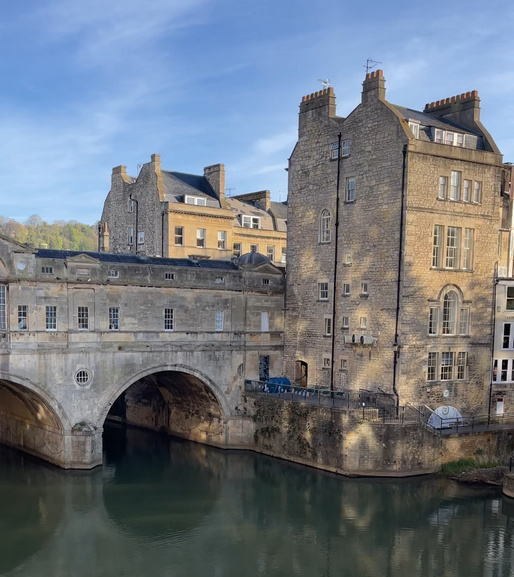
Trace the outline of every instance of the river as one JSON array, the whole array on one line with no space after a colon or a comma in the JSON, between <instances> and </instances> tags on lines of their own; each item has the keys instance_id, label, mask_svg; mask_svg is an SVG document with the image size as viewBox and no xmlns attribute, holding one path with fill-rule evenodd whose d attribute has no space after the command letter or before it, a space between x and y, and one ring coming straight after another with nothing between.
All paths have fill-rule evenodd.
<instances>
[{"instance_id":1,"label":"river","mask_svg":"<svg viewBox=\"0 0 514 577\"><path fill-rule=\"evenodd\" d=\"M480 490L433 478L393 480L348 479L247 452L217 450L136 430L108 427L104 434L104 466L88 472L58 470L5 447L0 447L0 575L12 577L279 577L415 577L419 576L505 577L514 575L514 505L496 490Z\"/></svg>"}]
</instances>

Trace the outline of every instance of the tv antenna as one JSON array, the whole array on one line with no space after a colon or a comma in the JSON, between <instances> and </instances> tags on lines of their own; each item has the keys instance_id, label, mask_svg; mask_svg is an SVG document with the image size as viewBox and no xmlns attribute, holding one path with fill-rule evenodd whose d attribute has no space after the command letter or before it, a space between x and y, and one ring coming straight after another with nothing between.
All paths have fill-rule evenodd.
<instances>
[{"instance_id":1,"label":"tv antenna","mask_svg":"<svg viewBox=\"0 0 514 577\"><path fill-rule=\"evenodd\" d=\"M371 59L367 59L366 61L366 65L363 66L366 68L366 74L368 74L376 65L381 64L383 63L379 61L375 61Z\"/></svg>"},{"instance_id":2,"label":"tv antenna","mask_svg":"<svg viewBox=\"0 0 514 577\"><path fill-rule=\"evenodd\" d=\"M326 89L330 87L331 85L330 80L328 79L318 79L319 82L321 82L323 89Z\"/></svg>"},{"instance_id":3,"label":"tv antenna","mask_svg":"<svg viewBox=\"0 0 514 577\"><path fill-rule=\"evenodd\" d=\"M227 192L227 196L231 197L230 196L232 195L232 191L236 190L235 187L227 187L226 190Z\"/></svg>"}]
</instances>

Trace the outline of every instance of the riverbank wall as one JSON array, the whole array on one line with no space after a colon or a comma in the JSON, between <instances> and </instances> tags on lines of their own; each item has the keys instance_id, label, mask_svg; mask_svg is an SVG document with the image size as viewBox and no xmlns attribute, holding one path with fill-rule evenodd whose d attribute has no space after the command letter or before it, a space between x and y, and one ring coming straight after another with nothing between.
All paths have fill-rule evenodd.
<instances>
[{"instance_id":1,"label":"riverbank wall","mask_svg":"<svg viewBox=\"0 0 514 577\"><path fill-rule=\"evenodd\" d=\"M453 434L443 436L436 434L420 423L386 423L365 419L360 411L348 411L296 403L290 403L268 398L254 399L253 420L254 424L253 451L344 475L369 476L409 476L434 473L444 463L464 457L471 457L480 454L500 454L512 451L514 440L514 431L503 430Z\"/></svg>"}]
</instances>

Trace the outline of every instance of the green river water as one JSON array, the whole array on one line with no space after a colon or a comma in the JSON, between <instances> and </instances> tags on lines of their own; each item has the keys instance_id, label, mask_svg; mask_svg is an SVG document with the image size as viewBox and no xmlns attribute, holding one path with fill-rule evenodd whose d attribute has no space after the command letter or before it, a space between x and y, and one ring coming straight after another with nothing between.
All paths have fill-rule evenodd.
<instances>
[{"instance_id":1,"label":"green river water","mask_svg":"<svg viewBox=\"0 0 514 577\"><path fill-rule=\"evenodd\" d=\"M422 576L503 577L514 576L514 505L495 489L488 490L465 487L435 477L394 480L347 479L247 452L223 451L130 429L107 428L104 434L105 457L103 466L88 472L64 471L48 466L12 450L0 447L0 575L12 577L251 577L255 576L314 577L411 577Z\"/></svg>"}]
</instances>

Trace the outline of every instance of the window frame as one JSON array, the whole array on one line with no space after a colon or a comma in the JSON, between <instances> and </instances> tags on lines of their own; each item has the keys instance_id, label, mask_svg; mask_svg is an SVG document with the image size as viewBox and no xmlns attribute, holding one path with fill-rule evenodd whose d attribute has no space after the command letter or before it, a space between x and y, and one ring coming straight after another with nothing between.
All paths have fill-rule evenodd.
<instances>
[{"instance_id":1,"label":"window frame","mask_svg":"<svg viewBox=\"0 0 514 577\"><path fill-rule=\"evenodd\" d=\"M319 244L327 244L331 242L331 214L329 209L326 208L321 211L319 219Z\"/></svg>"},{"instance_id":2,"label":"window frame","mask_svg":"<svg viewBox=\"0 0 514 577\"><path fill-rule=\"evenodd\" d=\"M18 319L17 324L17 330L25 332L28 331L28 305L18 305L17 310L18 311L17 316Z\"/></svg>"},{"instance_id":3,"label":"window frame","mask_svg":"<svg viewBox=\"0 0 514 577\"><path fill-rule=\"evenodd\" d=\"M318 301L322 301L325 302L329 300L329 283L327 282L318 282Z\"/></svg>"},{"instance_id":4,"label":"window frame","mask_svg":"<svg viewBox=\"0 0 514 577\"><path fill-rule=\"evenodd\" d=\"M332 328L332 317L330 316L325 316L324 319L324 333L323 331L324 336L331 337L333 333Z\"/></svg>"},{"instance_id":5,"label":"window frame","mask_svg":"<svg viewBox=\"0 0 514 577\"><path fill-rule=\"evenodd\" d=\"M120 311L119 307L115 306L111 307L109 307L108 313L109 317L109 321L108 325L109 327L109 331L119 331L120 326L119 321L120 320L119 315L119 311Z\"/></svg>"},{"instance_id":6,"label":"window frame","mask_svg":"<svg viewBox=\"0 0 514 577\"><path fill-rule=\"evenodd\" d=\"M245 214L241 215L241 223L243 228L260 229L261 227L261 217L258 216L244 215Z\"/></svg>"},{"instance_id":7,"label":"window frame","mask_svg":"<svg viewBox=\"0 0 514 577\"><path fill-rule=\"evenodd\" d=\"M206 248L206 229L202 228L197 228L196 233L196 247L199 248Z\"/></svg>"},{"instance_id":8,"label":"window frame","mask_svg":"<svg viewBox=\"0 0 514 577\"><path fill-rule=\"evenodd\" d=\"M89 318L89 306L77 306L77 327L79 331L89 331L89 325L90 327Z\"/></svg>"},{"instance_id":9,"label":"window frame","mask_svg":"<svg viewBox=\"0 0 514 577\"><path fill-rule=\"evenodd\" d=\"M227 242L227 231L218 231L218 250L226 250Z\"/></svg>"},{"instance_id":10,"label":"window frame","mask_svg":"<svg viewBox=\"0 0 514 577\"><path fill-rule=\"evenodd\" d=\"M45 308L45 330L51 332L57 330L57 306L53 305L47 305Z\"/></svg>"},{"instance_id":11,"label":"window frame","mask_svg":"<svg viewBox=\"0 0 514 577\"><path fill-rule=\"evenodd\" d=\"M346 178L345 194L345 202L350 203L355 202L356 190L356 177L352 176Z\"/></svg>"},{"instance_id":12,"label":"window frame","mask_svg":"<svg viewBox=\"0 0 514 577\"><path fill-rule=\"evenodd\" d=\"M175 322L174 309L169 307L165 307L167 308L164 308L164 331L167 332L174 332L175 328Z\"/></svg>"},{"instance_id":13,"label":"window frame","mask_svg":"<svg viewBox=\"0 0 514 577\"><path fill-rule=\"evenodd\" d=\"M215 332L222 332L224 329L224 311L217 310L216 312L215 310Z\"/></svg>"},{"instance_id":14,"label":"window frame","mask_svg":"<svg viewBox=\"0 0 514 577\"><path fill-rule=\"evenodd\" d=\"M242 243L240 242L234 242L233 245L233 256L237 258L238 258L241 256L242 252ZM236 249L236 247L237 246L240 248Z\"/></svg>"},{"instance_id":15,"label":"window frame","mask_svg":"<svg viewBox=\"0 0 514 577\"><path fill-rule=\"evenodd\" d=\"M174 229L174 245L177 246L183 246L184 244L184 227L182 226L175 226Z\"/></svg>"}]
</instances>

